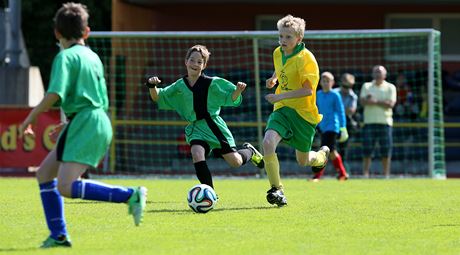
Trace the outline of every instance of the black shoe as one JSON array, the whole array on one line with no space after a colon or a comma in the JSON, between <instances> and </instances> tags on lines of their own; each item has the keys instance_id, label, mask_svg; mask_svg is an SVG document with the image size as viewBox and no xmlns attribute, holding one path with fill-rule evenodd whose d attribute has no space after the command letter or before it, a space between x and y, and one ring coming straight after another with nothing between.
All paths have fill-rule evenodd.
<instances>
[{"instance_id":1,"label":"black shoe","mask_svg":"<svg viewBox=\"0 0 460 255\"><path fill-rule=\"evenodd\" d=\"M274 187L271 188L271 189L267 191L267 197L266 195L267 201L271 204L275 204L279 207L281 207L287 205L287 200L282 190Z\"/></svg>"},{"instance_id":2,"label":"black shoe","mask_svg":"<svg viewBox=\"0 0 460 255\"><path fill-rule=\"evenodd\" d=\"M244 143L243 146L244 148L249 149L252 151L251 162L257 167L261 169L265 168L264 167L264 163L263 156L254 146L249 143Z\"/></svg>"},{"instance_id":3,"label":"black shoe","mask_svg":"<svg viewBox=\"0 0 460 255\"><path fill-rule=\"evenodd\" d=\"M322 146L319 150L318 153L324 152L325 153L325 157L326 159L323 165L319 166L312 166L312 169L313 173L318 173L320 172L326 167L330 153L330 149L326 146Z\"/></svg>"}]
</instances>

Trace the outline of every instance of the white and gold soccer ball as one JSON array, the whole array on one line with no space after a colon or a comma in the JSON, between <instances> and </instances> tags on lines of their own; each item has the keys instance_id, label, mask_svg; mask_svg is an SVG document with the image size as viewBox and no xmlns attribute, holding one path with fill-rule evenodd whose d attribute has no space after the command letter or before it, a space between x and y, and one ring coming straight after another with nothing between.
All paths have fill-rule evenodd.
<instances>
[{"instance_id":1,"label":"white and gold soccer ball","mask_svg":"<svg viewBox=\"0 0 460 255\"><path fill-rule=\"evenodd\" d=\"M189 206L194 212L201 213L206 213L213 209L217 203L218 199L216 194L212 187L208 185L204 184L199 184L192 187L188 192L187 200Z\"/></svg>"}]
</instances>

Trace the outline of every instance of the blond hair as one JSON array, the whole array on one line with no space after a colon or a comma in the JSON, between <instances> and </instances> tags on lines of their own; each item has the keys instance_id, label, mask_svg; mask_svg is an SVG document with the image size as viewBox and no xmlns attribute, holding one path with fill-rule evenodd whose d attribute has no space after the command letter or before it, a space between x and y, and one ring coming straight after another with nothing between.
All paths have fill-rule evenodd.
<instances>
[{"instance_id":1,"label":"blond hair","mask_svg":"<svg viewBox=\"0 0 460 255\"><path fill-rule=\"evenodd\" d=\"M325 77L332 81L333 81L335 80L333 74L331 72L325 71L327 72L323 72L321 75L321 78Z\"/></svg>"},{"instance_id":2,"label":"blond hair","mask_svg":"<svg viewBox=\"0 0 460 255\"><path fill-rule=\"evenodd\" d=\"M293 29L296 34L297 35L302 38L304 37L305 25L305 20L301 18L292 16L293 15L288 15L278 20L277 25L278 30L280 30L283 28L289 28Z\"/></svg>"},{"instance_id":3,"label":"blond hair","mask_svg":"<svg viewBox=\"0 0 460 255\"><path fill-rule=\"evenodd\" d=\"M193 52L197 52L201 54L202 57L204 62L205 67L207 63L211 54L207 48L205 47L207 46L199 45L195 45L188 49L186 56L186 60L188 60Z\"/></svg>"}]
</instances>

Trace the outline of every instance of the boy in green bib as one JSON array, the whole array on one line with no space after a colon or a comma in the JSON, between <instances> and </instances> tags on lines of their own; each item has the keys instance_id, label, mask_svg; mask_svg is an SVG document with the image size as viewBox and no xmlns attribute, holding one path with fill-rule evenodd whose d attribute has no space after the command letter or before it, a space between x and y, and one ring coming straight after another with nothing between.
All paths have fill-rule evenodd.
<instances>
[{"instance_id":1,"label":"boy in green bib","mask_svg":"<svg viewBox=\"0 0 460 255\"><path fill-rule=\"evenodd\" d=\"M39 114L47 110L54 105L60 105L68 120L61 132L55 147L42 162L36 174L39 185L41 198L47 224L51 234L42 244L41 248L62 247L71 247L71 242L67 230L64 215L63 197L119 203L127 203L129 213L133 216L135 225L139 225L142 219L146 201L147 189L143 187L128 188L119 186L108 185L98 182L78 179L90 167L96 167L107 151L112 138L112 126L107 114L108 106L108 99L103 66L101 61L97 54L85 46L85 40L89 35L88 20L89 16L85 5L73 3L65 3L57 12L54 19L55 35L63 50L56 56L53 62L49 87L44 98L30 113L19 127L19 136L28 135L34 135L33 126Z\"/></svg>"},{"instance_id":2,"label":"boy in green bib","mask_svg":"<svg viewBox=\"0 0 460 255\"><path fill-rule=\"evenodd\" d=\"M263 168L262 156L250 143L244 143L242 149L237 150L234 139L224 120L219 115L222 106L238 107L242 101L241 93L245 90L246 84L240 81L235 85L221 77L208 77L202 73L206 66L209 59L210 53L204 45L195 45L186 52L185 63L188 74L165 88L155 87L161 82L158 77L150 77L145 85L149 88L151 99L158 104L159 109L174 110L188 123L185 129L186 141L191 147L191 154L197 177L201 183L213 187L212 176L205 159L212 152L215 156L222 157L232 167L238 167L250 160L259 168Z\"/></svg>"}]
</instances>

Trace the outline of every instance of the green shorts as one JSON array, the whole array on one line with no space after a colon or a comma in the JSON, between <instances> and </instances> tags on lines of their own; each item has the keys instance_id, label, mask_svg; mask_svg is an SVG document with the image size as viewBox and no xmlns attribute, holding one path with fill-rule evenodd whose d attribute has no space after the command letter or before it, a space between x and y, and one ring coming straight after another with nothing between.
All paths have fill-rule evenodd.
<instances>
[{"instance_id":1,"label":"green shorts","mask_svg":"<svg viewBox=\"0 0 460 255\"><path fill-rule=\"evenodd\" d=\"M235 151L233 147L236 147L235 142L233 136L223 119L219 116L214 116L214 117L207 119L198 120L191 123L185 128L186 140L187 144L200 144L195 141L201 141L207 143L210 151L217 149L223 154Z\"/></svg>"},{"instance_id":2,"label":"green shorts","mask_svg":"<svg viewBox=\"0 0 460 255\"><path fill-rule=\"evenodd\" d=\"M88 165L96 168L100 161L107 152L112 139L112 128L110 120L106 112L102 109L84 109L73 117L62 131L56 146L58 161L65 162L73 162Z\"/></svg>"},{"instance_id":3,"label":"green shorts","mask_svg":"<svg viewBox=\"0 0 460 255\"><path fill-rule=\"evenodd\" d=\"M316 125L310 123L302 118L294 109L287 107L283 107L278 109L270 114L265 131L270 130L270 129L275 131L281 136L283 141L289 145L302 152L309 152L311 149L315 134L316 130Z\"/></svg>"}]
</instances>

